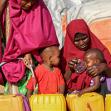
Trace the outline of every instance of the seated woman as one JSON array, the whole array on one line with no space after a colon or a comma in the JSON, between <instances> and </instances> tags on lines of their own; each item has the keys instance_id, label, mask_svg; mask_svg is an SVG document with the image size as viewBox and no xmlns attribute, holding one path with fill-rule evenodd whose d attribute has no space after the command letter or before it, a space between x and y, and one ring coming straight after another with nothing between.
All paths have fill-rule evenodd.
<instances>
[{"instance_id":1,"label":"seated woman","mask_svg":"<svg viewBox=\"0 0 111 111\"><path fill-rule=\"evenodd\" d=\"M111 56L108 50L97 38L90 30L86 23L83 19L75 19L77 20L72 20L67 27L67 28L64 47L63 52L62 64L62 68L63 72L65 70L64 78L65 78L67 85L67 92L71 92L75 90L80 90L84 87L87 87L89 85L90 81L90 76L95 76L101 74L102 74L103 70L104 72L107 77L111 77ZM82 74L78 74L75 72L76 70L74 66L77 60L83 61L83 57L85 52L91 48L96 48L100 49L103 53L106 61L106 63L98 63L100 64L94 67L92 66L88 68L88 71L89 75L87 75L83 70L82 72L80 67L80 72L79 70L77 71L81 73Z\"/></svg>"}]
</instances>

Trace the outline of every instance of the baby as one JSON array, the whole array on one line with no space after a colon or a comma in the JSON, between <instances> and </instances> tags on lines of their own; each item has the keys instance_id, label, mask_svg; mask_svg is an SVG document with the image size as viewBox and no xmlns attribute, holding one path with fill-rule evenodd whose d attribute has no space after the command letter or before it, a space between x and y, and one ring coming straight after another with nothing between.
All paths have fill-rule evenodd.
<instances>
[{"instance_id":1,"label":"baby","mask_svg":"<svg viewBox=\"0 0 111 111\"><path fill-rule=\"evenodd\" d=\"M107 86L105 80L104 74L99 74L101 75L98 75L94 77L93 76L89 87L83 89L78 93L81 94L88 92L96 91L104 95L104 94L108 93ZM86 52L84 56L84 59L87 69L91 67L97 67L95 66L100 64L98 63L105 63L106 62L103 54L99 49L93 48L94 49L90 49L87 51ZM103 82L102 84L101 86L101 82ZM104 73L103 71L102 73ZM87 71L88 73L88 70ZM101 76L103 77L100 77Z\"/></svg>"}]
</instances>

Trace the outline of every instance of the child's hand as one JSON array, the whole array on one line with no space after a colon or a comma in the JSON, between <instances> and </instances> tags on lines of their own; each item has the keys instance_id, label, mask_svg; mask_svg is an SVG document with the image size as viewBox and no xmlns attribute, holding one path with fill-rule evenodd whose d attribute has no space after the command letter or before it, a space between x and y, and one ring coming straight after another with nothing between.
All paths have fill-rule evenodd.
<instances>
[{"instance_id":1,"label":"child's hand","mask_svg":"<svg viewBox=\"0 0 111 111\"><path fill-rule=\"evenodd\" d=\"M82 91L78 92L77 91L77 96L81 97L82 93L83 95Z\"/></svg>"},{"instance_id":2,"label":"child's hand","mask_svg":"<svg viewBox=\"0 0 111 111\"><path fill-rule=\"evenodd\" d=\"M84 92L80 91L75 90L69 94L74 94L80 97L83 93Z\"/></svg>"},{"instance_id":3,"label":"child's hand","mask_svg":"<svg viewBox=\"0 0 111 111\"><path fill-rule=\"evenodd\" d=\"M72 91L70 94L74 94L79 95L80 93L80 91L76 90Z\"/></svg>"}]
</instances>

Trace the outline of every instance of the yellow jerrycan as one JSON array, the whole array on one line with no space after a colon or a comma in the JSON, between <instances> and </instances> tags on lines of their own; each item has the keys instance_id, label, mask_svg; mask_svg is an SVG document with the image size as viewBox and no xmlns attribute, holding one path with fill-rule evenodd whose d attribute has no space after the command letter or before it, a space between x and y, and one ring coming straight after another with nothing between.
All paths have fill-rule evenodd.
<instances>
[{"instance_id":1,"label":"yellow jerrycan","mask_svg":"<svg viewBox=\"0 0 111 111\"><path fill-rule=\"evenodd\" d=\"M23 98L21 96L11 95L0 95L0 111L24 111Z\"/></svg>"},{"instance_id":2,"label":"yellow jerrycan","mask_svg":"<svg viewBox=\"0 0 111 111\"><path fill-rule=\"evenodd\" d=\"M68 111L104 111L104 101L103 96L93 92L91 93L86 93L81 96L75 95L76 94L67 95L66 99L67 103Z\"/></svg>"},{"instance_id":3,"label":"yellow jerrycan","mask_svg":"<svg viewBox=\"0 0 111 111\"><path fill-rule=\"evenodd\" d=\"M111 111L111 94L107 94L105 100L105 111Z\"/></svg>"},{"instance_id":4,"label":"yellow jerrycan","mask_svg":"<svg viewBox=\"0 0 111 111\"><path fill-rule=\"evenodd\" d=\"M36 95L32 95L30 98L30 101L31 111L66 111L66 104L65 97L61 94L34 94Z\"/></svg>"}]
</instances>

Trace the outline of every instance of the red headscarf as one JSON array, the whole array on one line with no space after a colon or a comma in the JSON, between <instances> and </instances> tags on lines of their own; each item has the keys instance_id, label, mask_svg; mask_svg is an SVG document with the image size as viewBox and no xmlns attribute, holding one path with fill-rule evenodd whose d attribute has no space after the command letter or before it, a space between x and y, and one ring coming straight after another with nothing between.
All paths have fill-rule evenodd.
<instances>
[{"instance_id":1,"label":"red headscarf","mask_svg":"<svg viewBox=\"0 0 111 111\"><path fill-rule=\"evenodd\" d=\"M63 64L65 66L63 66L67 71L67 62L75 57L80 58L82 61L83 57L83 56L85 52L86 51L82 51L75 47L73 40L74 40L75 34L79 32L85 34L87 34L89 38L90 36L91 43L89 47L90 48L97 48L101 50L103 52L108 65L111 67L111 56L108 50L107 49L97 38L90 30L86 23L83 19L78 19L71 21L67 27L67 29L66 34L64 47L63 52L63 61L64 59ZM79 90L83 87L88 87L90 83L91 77L89 77L86 73L86 72L83 73L78 75L78 74L73 73L68 81L67 80L67 85L69 89L78 90ZM74 82L75 78L78 81Z\"/></svg>"}]
</instances>

